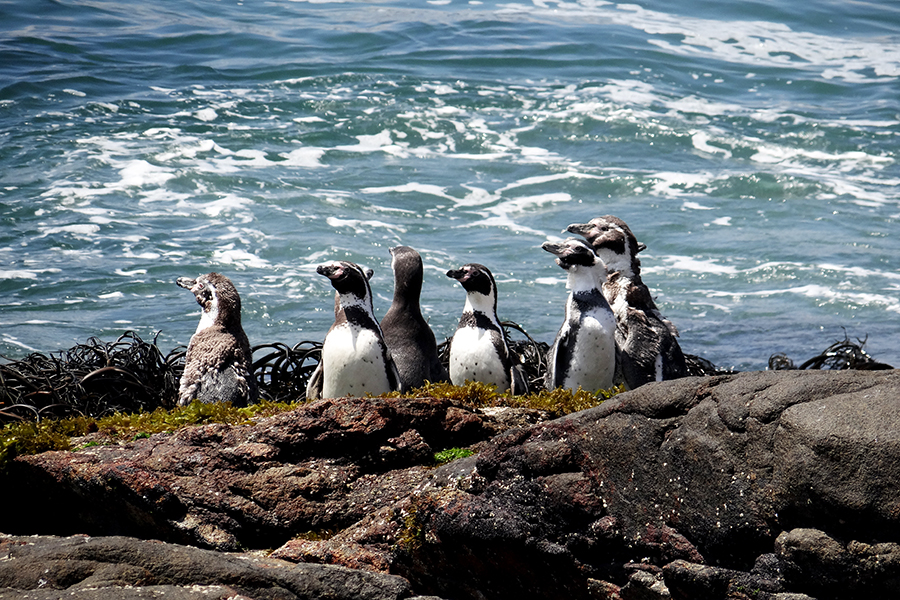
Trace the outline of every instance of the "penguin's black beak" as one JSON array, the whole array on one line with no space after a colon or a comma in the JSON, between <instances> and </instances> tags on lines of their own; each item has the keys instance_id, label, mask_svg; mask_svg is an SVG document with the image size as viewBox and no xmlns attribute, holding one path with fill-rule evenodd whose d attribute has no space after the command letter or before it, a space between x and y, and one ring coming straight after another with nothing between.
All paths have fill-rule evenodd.
<instances>
[{"instance_id":1,"label":"penguin's black beak","mask_svg":"<svg viewBox=\"0 0 900 600\"><path fill-rule=\"evenodd\" d=\"M561 256L569 249L566 245L562 243L556 243L548 241L542 244L541 248L546 251L551 253L557 256Z\"/></svg>"},{"instance_id":2,"label":"penguin's black beak","mask_svg":"<svg viewBox=\"0 0 900 600\"><path fill-rule=\"evenodd\" d=\"M591 228L593 226L589 223L585 223L581 224L571 224L566 228L564 232L577 234L580 235L585 236Z\"/></svg>"},{"instance_id":3,"label":"penguin's black beak","mask_svg":"<svg viewBox=\"0 0 900 600\"><path fill-rule=\"evenodd\" d=\"M319 265L316 270L317 273L327 277L333 281L341 277L344 272L343 267L338 263L329 263L327 264Z\"/></svg>"},{"instance_id":4,"label":"penguin's black beak","mask_svg":"<svg viewBox=\"0 0 900 600\"><path fill-rule=\"evenodd\" d=\"M570 266L566 260L567 256L571 255L572 251L568 245L564 243L555 243L547 241L542 244L542 249L553 254L558 257L555 261L561 268L568 270Z\"/></svg>"},{"instance_id":5,"label":"penguin's black beak","mask_svg":"<svg viewBox=\"0 0 900 600\"><path fill-rule=\"evenodd\" d=\"M469 272L465 269L460 269L456 270L448 270L446 274L450 278L455 279L461 283L467 279L468 279Z\"/></svg>"},{"instance_id":6,"label":"penguin's black beak","mask_svg":"<svg viewBox=\"0 0 900 600\"><path fill-rule=\"evenodd\" d=\"M186 277L180 277L176 279L176 283L178 286L188 290L192 290L192 289L196 284L196 280Z\"/></svg>"}]
</instances>

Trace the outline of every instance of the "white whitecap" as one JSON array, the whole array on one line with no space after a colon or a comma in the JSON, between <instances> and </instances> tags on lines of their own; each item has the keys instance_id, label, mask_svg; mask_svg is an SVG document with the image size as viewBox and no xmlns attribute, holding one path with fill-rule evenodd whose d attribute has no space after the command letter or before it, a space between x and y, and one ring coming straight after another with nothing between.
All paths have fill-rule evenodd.
<instances>
[{"instance_id":1,"label":"white whitecap","mask_svg":"<svg viewBox=\"0 0 900 600\"><path fill-rule=\"evenodd\" d=\"M417 193L434 196L457 202L458 199L446 193L446 188L431 184L423 184L415 182L408 182L408 183L395 186L370 187L361 189L360 192L368 194L381 194L394 192L399 193Z\"/></svg>"},{"instance_id":2,"label":"white whitecap","mask_svg":"<svg viewBox=\"0 0 900 600\"><path fill-rule=\"evenodd\" d=\"M0 280L11 279L28 279L32 280L37 279L37 272L25 270L0 270Z\"/></svg>"},{"instance_id":3,"label":"white whitecap","mask_svg":"<svg viewBox=\"0 0 900 600\"><path fill-rule=\"evenodd\" d=\"M220 249L213 251L213 261L219 264L226 265L231 265L241 268L255 268L264 269L270 266L268 262L254 254L244 250L234 248L232 244Z\"/></svg>"},{"instance_id":4,"label":"white whitecap","mask_svg":"<svg viewBox=\"0 0 900 600\"><path fill-rule=\"evenodd\" d=\"M284 164L288 166L307 168L313 168L323 166L320 160L325 152L323 148L306 147L302 147L289 152L280 154L285 160Z\"/></svg>"},{"instance_id":5,"label":"white whitecap","mask_svg":"<svg viewBox=\"0 0 900 600\"><path fill-rule=\"evenodd\" d=\"M206 108L194 112L193 114L194 118L205 122L209 122L215 120L218 116L217 112L211 108Z\"/></svg>"},{"instance_id":6,"label":"white whitecap","mask_svg":"<svg viewBox=\"0 0 900 600\"><path fill-rule=\"evenodd\" d=\"M389 130L385 130L377 134L371 135L357 135L358 145L346 145L336 146L334 150L339 150L347 152L353 152L366 153L379 151L400 157L405 157L408 155L403 144L394 143Z\"/></svg>"},{"instance_id":7,"label":"white whitecap","mask_svg":"<svg viewBox=\"0 0 900 600\"><path fill-rule=\"evenodd\" d=\"M124 167L120 169L120 173L121 179L117 186L109 186L112 187L141 187L146 185L159 186L175 176L175 174L167 169L152 164L144 160L133 160L126 162Z\"/></svg>"},{"instance_id":8,"label":"white whitecap","mask_svg":"<svg viewBox=\"0 0 900 600\"><path fill-rule=\"evenodd\" d=\"M328 217L325 223L334 228L346 228L366 230L366 229L379 228L386 229L402 233L406 233L407 229L399 225L373 220L342 219L335 217Z\"/></svg>"},{"instance_id":9,"label":"white whitecap","mask_svg":"<svg viewBox=\"0 0 900 600\"><path fill-rule=\"evenodd\" d=\"M731 158L732 154L729 150L715 146L710 145L711 135L705 132L697 131L691 136L692 144L697 150L710 154L720 154L727 158Z\"/></svg>"},{"instance_id":10,"label":"white whitecap","mask_svg":"<svg viewBox=\"0 0 900 600\"><path fill-rule=\"evenodd\" d=\"M673 255L665 256L660 259L668 265L664 267L643 268L643 271L648 273L655 272L664 272L674 270L678 270L701 274L731 275L738 273L738 269L732 266L724 265L719 264L717 261L710 259L705 260L687 256Z\"/></svg>"},{"instance_id":11,"label":"white whitecap","mask_svg":"<svg viewBox=\"0 0 900 600\"><path fill-rule=\"evenodd\" d=\"M41 237L45 237L58 234L70 234L78 238L90 238L100 230L100 226L95 224L74 224L65 226L41 228L42 233Z\"/></svg>"}]
</instances>

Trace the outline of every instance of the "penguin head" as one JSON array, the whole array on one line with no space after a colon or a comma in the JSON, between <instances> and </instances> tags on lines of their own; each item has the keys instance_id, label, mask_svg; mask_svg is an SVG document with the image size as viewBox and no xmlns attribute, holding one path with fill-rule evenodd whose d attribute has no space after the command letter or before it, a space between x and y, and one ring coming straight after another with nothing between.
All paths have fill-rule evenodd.
<instances>
[{"instance_id":1,"label":"penguin head","mask_svg":"<svg viewBox=\"0 0 900 600\"><path fill-rule=\"evenodd\" d=\"M350 295L360 299L370 298L370 289L368 281L374 272L370 269L365 269L354 263L346 261L334 261L320 265L316 269L317 273L328 278L334 288L341 296Z\"/></svg>"},{"instance_id":2,"label":"penguin head","mask_svg":"<svg viewBox=\"0 0 900 600\"><path fill-rule=\"evenodd\" d=\"M416 300L421 292L423 280L423 263L420 255L416 250L408 246L400 246L390 248L392 259L391 267L394 273L395 289L395 299L398 294L402 297L412 297Z\"/></svg>"},{"instance_id":3,"label":"penguin head","mask_svg":"<svg viewBox=\"0 0 900 600\"><path fill-rule=\"evenodd\" d=\"M487 312L492 305L494 313L496 313L497 297L497 290L494 278L490 270L483 265L476 263L469 263L456 270L448 270L446 275L451 278L457 280L467 292L467 300L475 309Z\"/></svg>"},{"instance_id":4,"label":"penguin head","mask_svg":"<svg viewBox=\"0 0 900 600\"><path fill-rule=\"evenodd\" d=\"M487 296L496 295L496 283L490 270L483 265L475 263L463 265L459 270L448 270L447 276L458 281L469 293L478 293Z\"/></svg>"},{"instance_id":5,"label":"penguin head","mask_svg":"<svg viewBox=\"0 0 900 600\"><path fill-rule=\"evenodd\" d=\"M569 225L564 231L580 235L587 239L595 252L611 270L630 272L636 275L640 273L640 262L636 255L647 247L638 241L626 223L619 218L609 215L592 219L589 223Z\"/></svg>"},{"instance_id":6,"label":"penguin head","mask_svg":"<svg viewBox=\"0 0 900 600\"><path fill-rule=\"evenodd\" d=\"M570 237L562 242L556 243L547 241L541 245L542 249L557 256L556 263L562 268L566 270L577 266L592 267L602 262L594 252L590 245L578 238Z\"/></svg>"},{"instance_id":7,"label":"penguin head","mask_svg":"<svg viewBox=\"0 0 900 600\"><path fill-rule=\"evenodd\" d=\"M192 292L201 308L201 318L197 332L217 323L223 325L235 324L240 325L240 318L241 306L239 294L230 280L224 276L213 272L193 279L186 277L181 277L176 280L177 285Z\"/></svg>"}]
</instances>

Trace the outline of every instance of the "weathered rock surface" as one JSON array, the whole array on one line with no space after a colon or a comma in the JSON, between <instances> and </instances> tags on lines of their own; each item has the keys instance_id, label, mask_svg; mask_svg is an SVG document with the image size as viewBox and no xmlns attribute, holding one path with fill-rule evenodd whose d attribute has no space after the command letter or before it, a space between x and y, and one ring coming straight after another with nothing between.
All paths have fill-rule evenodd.
<instances>
[{"instance_id":1,"label":"weathered rock surface","mask_svg":"<svg viewBox=\"0 0 900 600\"><path fill-rule=\"evenodd\" d=\"M185 600L241 598L290 600L332 598L346 600L384 600L410 598L410 584L402 578L333 566L298 564L241 554L230 554L171 544L120 537L22 537L0 536L0 598L63 598L117 600L166 597Z\"/></svg>"},{"instance_id":2,"label":"weathered rock surface","mask_svg":"<svg viewBox=\"0 0 900 600\"><path fill-rule=\"evenodd\" d=\"M164 540L223 550L277 547L298 534L309 532L329 533L347 527L377 509L408 495L429 473L423 465L432 465L434 453L451 445L468 445L493 436L498 430L495 420L454 406L447 400L346 399L322 401L248 425L231 426L216 424L189 428L120 445L96 446L73 452L50 452L17 460L6 479L19 493L0 499L0 531L15 534L58 534L123 535ZM23 508L36 518L22 518Z\"/></svg>"},{"instance_id":3,"label":"weathered rock surface","mask_svg":"<svg viewBox=\"0 0 900 600\"><path fill-rule=\"evenodd\" d=\"M895 597L900 581L900 379L897 371L779 371L686 379L649 385L613 398L599 407L561 419L507 430L494 419L439 400L346 399L320 402L253 424L232 427L209 425L116 446L20 458L9 474L0 512L0 532L25 533L127 535L222 549L280 547L268 560L337 564L404 577L413 592L452 598L521 599L752 598L767 600ZM429 466L434 450L474 444L478 454L435 469ZM197 585L232 585L208 578ZM322 536L297 536L312 529Z\"/></svg>"},{"instance_id":4,"label":"weathered rock surface","mask_svg":"<svg viewBox=\"0 0 900 600\"><path fill-rule=\"evenodd\" d=\"M759 557L773 554L779 533L810 526L835 537L867 544L900 542L900 373L860 372L766 372L666 382L622 394L595 409L498 436L476 456L441 468L413 500L421 544L393 570L451 597L483 594L492 598L586 598L586 579L626 583L628 560L661 567L678 560L750 574ZM760 593L809 592L824 598L853 598L857 587L849 566L826 587L795 575L785 579L776 574L756 577ZM673 597L725 597L734 578L719 573L704 587L692 580L692 593L678 593L679 582L662 572ZM873 596L894 583L892 570L865 570Z\"/></svg>"}]
</instances>

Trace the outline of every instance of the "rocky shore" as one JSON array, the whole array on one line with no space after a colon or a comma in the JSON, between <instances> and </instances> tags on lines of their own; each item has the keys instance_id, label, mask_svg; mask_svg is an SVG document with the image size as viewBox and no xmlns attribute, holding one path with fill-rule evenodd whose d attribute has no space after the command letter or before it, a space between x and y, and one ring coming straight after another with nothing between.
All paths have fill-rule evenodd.
<instances>
[{"instance_id":1,"label":"rocky shore","mask_svg":"<svg viewBox=\"0 0 900 600\"><path fill-rule=\"evenodd\" d=\"M452 599L709 599L894 598L900 586L900 374L886 371L776 371L697 377L647 385L615 397L596 408L553 420L538 411L519 409L469 410L443 398L324 400L244 424L195 426L116 445L89 438L75 441L82 449L18 457L4 476L0 532L0 598L408 598L424 596ZM449 448L468 448L475 454L435 467L434 453Z\"/></svg>"}]
</instances>

